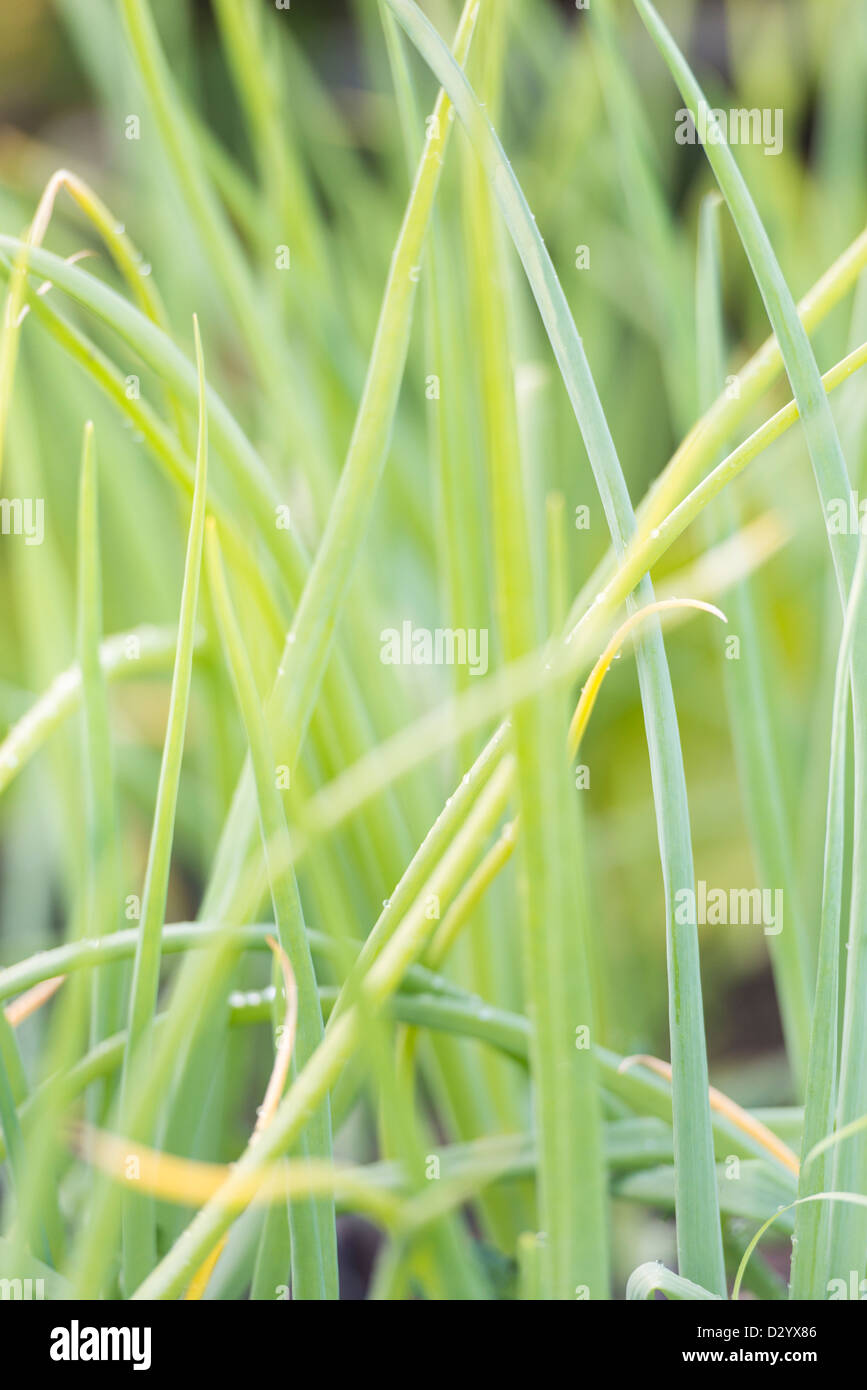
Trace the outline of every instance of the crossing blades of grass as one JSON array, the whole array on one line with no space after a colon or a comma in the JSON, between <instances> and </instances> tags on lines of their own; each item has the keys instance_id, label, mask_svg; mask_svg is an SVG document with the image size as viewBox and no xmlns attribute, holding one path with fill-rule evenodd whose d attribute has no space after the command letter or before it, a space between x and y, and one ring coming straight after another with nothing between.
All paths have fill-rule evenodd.
<instances>
[{"instance_id":1,"label":"crossing blades of grass","mask_svg":"<svg viewBox=\"0 0 867 1390\"><path fill-rule=\"evenodd\" d=\"M835 499L850 497L851 486L837 432L810 343L761 221L727 143L707 143L706 154L728 204L764 300L799 410L825 517ZM867 990L867 892L864 845L867 828L867 714L865 689L853 680L853 701L856 795L855 835L846 995L842 1048L838 1121L844 1124L867 1110L867 1018L862 1004ZM709 109L703 92L649 0L634 0L694 116ZM861 1212L834 1215L834 1260L843 1268L861 1268L867 1239L867 1221ZM836 1184L855 1192L867 1185L867 1141L861 1136L841 1149L836 1166ZM845 603L855 568L858 539L851 531L836 532L829 528L829 539L840 598ZM867 647L867 613L854 632L853 671L860 676Z\"/></svg>"},{"instance_id":2,"label":"crossing blades of grass","mask_svg":"<svg viewBox=\"0 0 867 1390\"><path fill-rule=\"evenodd\" d=\"M799 1208L806 1204L826 1203L833 1206L867 1208L867 1197L861 1194L838 1191L819 1193L800 1198L787 1206L778 1206L771 1217L767 1219L752 1238L747 1246L736 1274L732 1289L732 1300L738 1300L747 1265L760 1240L768 1229L779 1219L787 1215L790 1210ZM849 1275L840 1277L847 1296L850 1285Z\"/></svg>"},{"instance_id":3,"label":"crossing blades of grass","mask_svg":"<svg viewBox=\"0 0 867 1390\"><path fill-rule=\"evenodd\" d=\"M798 406L823 508L833 499L849 496L849 478L833 419L810 342L759 215L740 170L720 130L716 130L719 138L704 145L705 153L727 203L763 299ZM711 109L689 66L649 0L633 0L661 52L695 120L701 110L706 114ZM831 536L831 549L841 595L846 596L854 569L858 539L845 533Z\"/></svg>"},{"instance_id":4,"label":"crossing blades of grass","mask_svg":"<svg viewBox=\"0 0 867 1390\"><path fill-rule=\"evenodd\" d=\"M201 1211L157 1267L136 1292L135 1298L170 1297L182 1288L232 1220L226 1208L232 1204L237 1177L243 1185L252 1173L287 1150L303 1129L307 1115L320 1104L359 1043L359 1010L351 1006L342 1011L338 1003L324 1040L286 1094L273 1121L254 1147L248 1147L225 1185ZM435 924L426 913L428 897L433 892L441 903L449 903L469 869L479 839L490 833L502 814L510 787L507 772L501 766L481 793L469 815L389 939L364 976L365 1007L375 1010L383 1006L397 989L407 969L420 956L432 934ZM357 985L353 979L348 991L350 1000Z\"/></svg>"},{"instance_id":5,"label":"crossing blades of grass","mask_svg":"<svg viewBox=\"0 0 867 1390\"><path fill-rule=\"evenodd\" d=\"M520 706L513 716L517 794L522 826L518 854L521 901L525 995L533 1029L532 1069L535 1085L534 1102L540 1159L537 1224L545 1232L541 1247L542 1287L546 1298L605 1297L608 1289L606 1181L601 1141L601 1118L591 1039L596 1040L591 1008L587 942L590 924L583 916L574 796L563 755L565 703L559 692ZM487 508L492 518L496 608L505 660L516 660L538 645L541 597L533 577L540 572L528 510L513 369L515 324L502 236L490 191L476 168L469 192L470 287L477 326L486 442ZM480 24L488 99L495 93L507 14L489 10Z\"/></svg>"},{"instance_id":6,"label":"crossing blades of grass","mask_svg":"<svg viewBox=\"0 0 867 1390\"><path fill-rule=\"evenodd\" d=\"M771 953L787 1051L798 1094L803 1094L811 1013L813 945L809 940L797 890L791 846L792 832L786 813L784 791L775 744L775 726L763 663L763 651L767 646L748 581L734 585L726 604L739 642L739 660L722 662L732 733L757 861L763 882L782 889L786 929L771 940ZM719 194L706 197L700 211L696 298L696 332L702 407L709 407L724 383L726 355L722 298L722 273L718 222ZM719 515L712 513L705 520L712 542L736 531L739 521L737 506L729 488L722 500Z\"/></svg>"},{"instance_id":7,"label":"crossing blades of grass","mask_svg":"<svg viewBox=\"0 0 867 1390\"><path fill-rule=\"evenodd\" d=\"M802 0L805 45L781 5L755 19L733 2L701 53L714 106L737 106L739 139L684 151L673 110L705 99L649 1L598 0L584 16L550 0L352 0L341 18L244 0L55 0L40 20L32 120L0 139L0 460L0 1273L44 1279L47 1297L419 1301L576 1298L721 1299L736 1269L738 1297L785 1298L783 1242L792 1241L791 1294L823 1300L863 1272L867 1241L867 774L865 553L858 550L865 476L864 393L847 379L867 364L867 267L856 0ZM693 833L699 862L725 878L754 853L760 878L783 889L783 933L764 938L765 894L729 888L729 931L679 919L694 881ZM741 643L725 666L737 768L730 765L714 650L734 631ZM62 53L83 125L37 83ZM786 145L773 160L756 106L784 107ZM714 173L732 213L722 280ZM684 621L719 602L731 627ZM763 1222L776 1247L766 1258L749 1237ZM208 326L206 385L193 309ZM773 249L738 168L756 188ZM813 286L795 305L785 284Z\"/></svg>"},{"instance_id":8,"label":"crossing blades of grass","mask_svg":"<svg viewBox=\"0 0 867 1390\"><path fill-rule=\"evenodd\" d=\"M853 670L853 635L864 600L867 548L862 541L846 614L836 670L832 724L822 903L816 995L810 1043L802 1150L804 1156L798 1198L814 1197L826 1187L831 1167L823 1152L808 1163L807 1158L834 1128L838 1083L838 1006L840 959L840 932L845 852L845 760L849 679L867 680L867 673ZM790 1290L792 1299L824 1299L831 1272L829 1243L830 1211L826 1204L806 1203L796 1211Z\"/></svg>"},{"instance_id":9,"label":"crossing blades of grass","mask_svg":"<svg viewBox=\"0 0 867 1390\"><path fill-rule=\"evenodd\" d=\"M449 127L447 98L440 96L436 109L442 139L422 157L393 257L374 346L346 462L324 534L297 609L269 706L269 717L281 731L280 759L291 768L295 765L331 649L334 626L365 531L385 459L406 351L419 261L436 189ZM245 775L240 784L216 856L205 904L208 911L220 915L231 909L231 893L237 888L254 814L250 777ZM475 6L468 1L457 30L456 51L463 57L472 35Z\"/></svg>"},{"instance_id":10,"label":"crossing blades of grass","mask_svg":"<svg viewBox=\"0 0 867 1390\"><path fill-rule=\"evenodd\" d=\"M262 709L249 660L227 586L215 530L212 522L207 541L208 576L227 658L247 734L257 793L262 837L266 856L288 832ZM299 991L297 1040L292 1065L293 1075L308 1062L323 1038L323 1025L316 980L294 871L274 872L269 865L270 892L281 945L292 965ZM337 1255L333 1202L312 1200L290 1204L289 1219L291 1239L293 1297L300 1299L338 1298ZM300 1138L297 1152L304 1157L329 1161L332 1152L330 1107L327 1096L311 1117Z\"/></svg>"},{"instance_id":11,"label":"crossing blades of grass","mask_svg":"<svg viewBox=\"0 0 867 1390\"><path fill-rule=\"evenodd\" d=\"M677 923L674 916L674 893L683 888L693 891L694 877L686 790L672 689L659 627L639 647L639 673L653 780L666 902L672 1060L674 1068L675 1148L677 1157L679 1258L682 1272L722 1294L725 1284L707 1093L707 1072L696 922ZM634 516L626 485L583 347L552 263L514 173L467 80L412 0L387 0L425 60L449 92L491 183L531 286L583 436L616 550L621 554L634 528ZM653 601L652 587L646 579L638 592L642 603Z\"/></svg>"},{"instance_id":12,"label":"crossing blades of grass","mask_svg":"<svg viewBox=\"0 0 867 1390\"><path fill-rule=\"evenodd\" d=\"M784 366L777 338L773 333L736 374L726 390L699 419L681 442L637 509L638 541L643 542L677 505L688 489L692 488L747 417L750 410L777 378ZM806 332L814 332L857 281L867 263L867 233L866 229L842 253L797 305L798 315ZM575 599L570 614L570 625L575 623L611 572L611 557L607 558L595 569Z\"/></svg>"}]
</instances>

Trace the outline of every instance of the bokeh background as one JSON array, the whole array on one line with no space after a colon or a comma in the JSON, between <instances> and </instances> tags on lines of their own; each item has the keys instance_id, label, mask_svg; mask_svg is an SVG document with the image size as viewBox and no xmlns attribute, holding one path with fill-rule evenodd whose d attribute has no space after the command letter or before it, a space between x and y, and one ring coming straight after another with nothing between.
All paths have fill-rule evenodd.
<instances>
[{"instance_id":1,"label":"bokeh background","mask_svg":"<svg viewBox=\"0 0 867 1390\"><path fill-rule=\"evenodd\" d=\"M0 228L22 231L52 170L65 165L84 176L125 223L142 252L183 342L194 309L205 324L210 371L277 475L312 546L348 439L392 246L407 192L404 153L376 5L293 2L289 15L267 15L284 60L285 98L304 164L306 187L323 214L324 245L297 248L297 273L325 265L331 317L317 322L301 294L281 306L292 351L318 381L317 438L327 465L318 497L299 466L297 441L280 435L258 401L243 347L148 120L138 142L124 138L125 118L147 109L131 75L114 6L97 0L0 1ZM635 501L643 495L681 436L652 301L652 238L635 237L628 214L629 184L585 16L569 3L515 3L499 126L575 312ZM102 462L106 632L176 620L186 516L127 428L41 333L25 331L4 490L49 498L44 548L0 547L0 725L7 726L74 656L75 499L82 420L95 419ZM779 158L745 147L737 154L790 285L799 298L862 228L867 210L867 7L859 0L679 0L661 7L717 104L783 108L786 143ZM823 524L802 439L793 430L736 484L743 519L763 518L781 541L753 576L802 909L814 924L820 891L831 685L838 630ZM596 960L604 1040L619 1051L668 1055L662 896L645 740L633 661L624 658L606 679L581 756L593 769L584 804L599 947ZM79 869L78 756L73 734L58 736L0 801L0 961L9 962L55 940ZM758 885L727 717L718 635L701 619L674 630L668 645L685 752L698 876L712 885ZM375 627L398 624L406 611L436 627L439 608L424 331L416 327L384 493L366 549ZM702 961L712 1080L746 1104L783 1104L793 1098L764 936L757 927L702 927ZM254 262L281 238L273 228L245 224L243 180L256 172L208 4L187 0L153 0L174 74L200 123L203 161L216 178L228 154L220 191ZM530 302L520 324L520 379L531 442L530 488L541 527L546 492L562 492L568 517L589 504L590 529L570 530L567 553L572 590L577 592L606 548L606 532L587 461ZM647 146L661 174L678 235L685 293L692 282L699 203L713 186L701 149L677 147L672 134L680 97L630 6L618 6L625 56L647 115ZM237 730L214 730L205 693L195 690L169 916L192 916L242 750ZM113 695L128 881L141 878L165 717L165 682L128 683ZM768 334L764 310L729 222L722 217L726 319L733 371ZM402 706L378 711L384 733L448 693L448 672L408 681ZM823 371L845 353L854 327L849 300L822 325L815 344ZM61 196L47 245L66 254L94 241L70 202ZM659 578L688 566L706 545L708 533L693 527L667 557ZM448 789L453 764L446 758L424 773L416 805L433 805ZM444 177L441 203L457 226L465 171L454 159ZM432 1L425 8L446 33L454 25L454 6ZM492 892L504 912L515 893L509 870ZM763 402L755 424L788 399L782 384ZM835 412L857 411L855 383L835 397ZM574 267L579 243L591 247L590 269ZM479 554L488 546L486 517L476 518ZM359 921L373 921L377 903L358 902ZM420 92L434 96L428 74L414 65ZM472 308L464 305L463 334L472 342ZM451 267L459 289L463 272L457 253Z\"/></svg>"}]
</instances>

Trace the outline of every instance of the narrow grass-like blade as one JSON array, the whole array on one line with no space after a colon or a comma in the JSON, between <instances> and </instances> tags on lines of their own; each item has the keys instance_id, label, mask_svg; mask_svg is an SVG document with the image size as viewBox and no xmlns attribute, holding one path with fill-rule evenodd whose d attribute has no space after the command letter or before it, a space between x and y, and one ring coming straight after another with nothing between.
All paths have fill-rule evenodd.
<instances>
[{"instance_id":1,"label":"narrow grass-like blade","mask_svg":"<svg viewBox=\"0 0 867 1390\"><path fill-rule=\"evenodd\" d=\"M119 919L118 853L113 764L106 679L100 656L103 605L99 549L97 478L92 422L85 426L79 494L78 543L78 660L81 677L83 758L88 859L85 884L85 930L89 936L99 937L113 930ZM117 972L99 972L94 976L92 996L91 1046L117 1030L122 1012Z\"/></svg>"},{"instance_id":2,"label":"narrow grass-like blade","mask_svg":"<svg viewBox=\"0 0 867 1390\"><path fill-rule=\"evenodd\" d=\"M141 916L130 998L127 1045L122 1090L123 1113L129 1114L131 1101L128 1092L134 1065L138 1063L154 1015L159 977L161 932L164 921L176 811L190 692L206 507L208 441L204 367L197 319L195 329L199 387L199 419L195 488L185 564L176 653L167 726L141 908ZM124 1228L124 1277L127 1293L136 1287L154 1263L156 1252L153 1205L135 1196L126 1202Z\"/></svg>"}]
</instances>

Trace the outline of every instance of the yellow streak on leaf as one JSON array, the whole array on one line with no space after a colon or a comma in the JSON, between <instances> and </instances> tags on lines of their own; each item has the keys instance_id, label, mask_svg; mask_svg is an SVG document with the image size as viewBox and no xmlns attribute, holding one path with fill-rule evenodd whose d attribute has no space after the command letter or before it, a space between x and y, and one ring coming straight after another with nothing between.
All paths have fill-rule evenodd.
<instances>
[{"instance_id":1,"label":"yellow streak on leaf","mask_svg":"<svg viewBox=\"0 0 867 1390\"><path fill-rule=\"evenodd\" d=\"M276 1051L274 1063L262 1105L259 1110L253 1136L261 1133L271 1121L282 1096L290 1066L297 1028L298 1002L296 981L287 953L272 936L267 936L267 943L279 961L283 977L286 1006L284 1021ZM227 1232L215 1246L196 1272L186 1292L185 1301L200 1301L229 1237Z\"/></svg>"},{"instance_id":2,"label":"yellow streak on leaf","mask_svg":"<svg viewBox=\"0 0 867 1390\"><path fill-rule=\"evenodd\" d=\"M570 759L576 754L588 722L603 679L626 638L635 626L652 614L688 607L707 612L727 623L725 615L715 606L702 600L671 598L654 602L632 612L612 636L590 673L579 698L568 732L568 750Z\"/></svg>"},{"instance_id":3,"label":"yellow streak on leaf","mask_svg":"<svg viewBox=\"0 0 867 1390\"><path fill-rule=\"evenodd\" d=\"M296 1035L298 1012L297 986L290 962L284 949L273 937L269 936L265 939L279 961L283 975L286 1006L284 1021L276 1051L273 1068L254 1130L254 1134L261 1133L271 1121L281 1098L288 1074Z\"/></svg>"},{"instance_id":4,"label":"yellow streak on leaf","mask_svg":"<svg viewBox=\"0 0 867 1390\"><path fill-rule=\"evenodd\" d=\"M14 1028L39 1009L58 989L64 981L65 976L57 976L39 983L21 995L5 1008L4 1012L7 1022Z\"/></svg>"},{"instance_id":5,"label":"yellow streak on leaf","mask_svg":"<svg viewBox=\"0 0 867 1390\"><path fill-rule=\"evenodd\" d=\"M249 1205L296 1197L341 1194L351 1198L358 1207L390 1225L399 1216L402 1200L369 1181L359 1166L335 1164L323 1159L281 1160L254 1171L242 1172L234 1165L179 1158L84 1124L78 1127L78 1146L83 1157L122 1185L183 1205L204 1205L228 1185L228 1191L221 1194L227 1210L242 1210ZM138 1176L130 1176L130 1161L134 1159Z\"/></svg>"},{"instance_id":6,"label":"yellow streak on leaf","mask_svg":"<svg viewBox=\"0 0 867 1390\"><path fill-rule=\"evenodd\" d=\"M224 1250L228 1240L228 1232L219 1240L194 1275L185 1295L185 1301L196 1301L202 1299L212 1274Z\"/></svg>"},{"instance_id":7,"label":"yellow streak on leaf","mask_svg":"<svg viewBox=\"0 0 867 1390\"><path fill-rule=\"evenodd\" d=\"M799 1161L795 1153L765 1125L723 1093L709 1085L708 1092L711 1109L724 1116L741 1131L748 1135L796 1176L799 1172ZM672 1071L670 1064L650 1055L641 1054L624 1058L617 1070L623 1072L635 1065L642 1065L671 1083Z\"/></svg>"}]
</instances>

